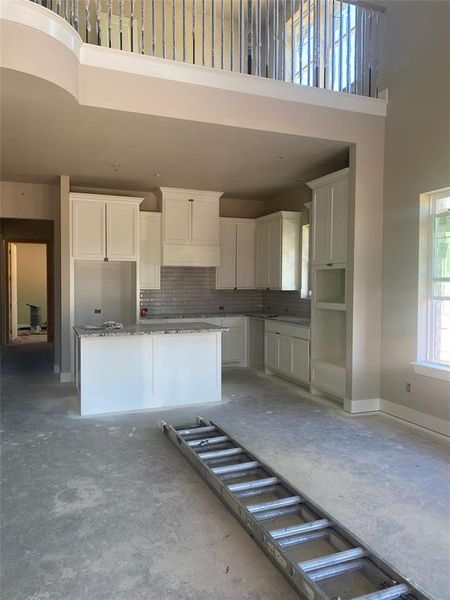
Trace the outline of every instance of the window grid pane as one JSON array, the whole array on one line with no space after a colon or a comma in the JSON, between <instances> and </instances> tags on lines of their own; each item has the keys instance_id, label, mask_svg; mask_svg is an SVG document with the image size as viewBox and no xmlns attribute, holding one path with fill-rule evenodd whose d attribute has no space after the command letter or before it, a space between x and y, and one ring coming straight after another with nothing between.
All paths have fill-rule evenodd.
<instances>
[{"instance_id":1,"label":"window grid pane","mask_svg":"<svg viewBox=\"0 0 450 600\"><path fill-rule=\"evenodd\" d=\"M430 213L431 259L429 279L430 283L428 298L429 311L428 342L427 359L432 362L450 366L450 195L447 191L434 194L430 194Z\"/></svg>"}]
</instances>

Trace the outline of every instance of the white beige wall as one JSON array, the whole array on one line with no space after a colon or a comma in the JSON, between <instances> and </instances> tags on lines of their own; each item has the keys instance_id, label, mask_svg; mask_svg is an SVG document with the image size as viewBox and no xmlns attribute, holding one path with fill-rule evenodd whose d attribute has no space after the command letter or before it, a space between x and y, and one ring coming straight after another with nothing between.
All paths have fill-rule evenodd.
<instances>
[{"instance_id":1,"label":"white beige wall","mask_svg":"<svg viewBox=\"0 0 450 600\"><path fill-rule=\"evenodd\" d=\"M28 325L30 321L29 315L30 315L28 304L32 304L41 307L41 316L42 324L46 323L47 319L47 289L46 244L22 243L17 243L17 284L18 324Z\"/></svg>"},{"instance_id":2,"label":"white beige wall","mask_svg":"<svg viewBox=\"0 0 450 600\"><path fill-rule=\"evenodd\" d=\"M410 363L416 359L417 338L419 199L421 193L444 187L450 184L449 83L449 29L450 3L429 1L425 2L385 2L387 9L383 21L381 46L384 54L384 86L389 88L389 103L386 127L383 244L382 358L381 397L388 403L386 410L421 419L408 409L443 419L449 419L450 395L450 383L415 374ZM411 392L406 392L405 383L411 382Z\"/></svg>"}]
</instances>

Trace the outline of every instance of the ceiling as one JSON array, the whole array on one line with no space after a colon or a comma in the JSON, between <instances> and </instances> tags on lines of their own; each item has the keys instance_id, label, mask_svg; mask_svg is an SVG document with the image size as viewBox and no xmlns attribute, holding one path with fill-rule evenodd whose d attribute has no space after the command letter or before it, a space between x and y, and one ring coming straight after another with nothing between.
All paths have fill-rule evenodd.
<instances>
[{"instance_id":1,"label":"ceiling","mask_svg":"<svg viewBox=\"0 0 450 600\"><path fill-rule=\"evenodd\" d=\"M339 142L250 130L80 106L70 94L43 80L18 72L1 69L1 165L2 179L29 182L54 183L61 174L70 175L74 185L147 190L162 186L223 191L229 198L266 198L296 187L307 181L348 164L348 145Z\"/></svg>"}]
</instances>

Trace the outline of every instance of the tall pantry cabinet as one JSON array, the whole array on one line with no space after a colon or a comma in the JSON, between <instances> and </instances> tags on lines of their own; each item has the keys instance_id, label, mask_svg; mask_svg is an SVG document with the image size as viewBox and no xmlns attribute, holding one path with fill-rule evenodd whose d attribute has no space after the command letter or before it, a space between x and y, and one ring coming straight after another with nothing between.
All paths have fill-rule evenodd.
<instances>
[{"instance_id":1,"label":"tall pantry cabinet","mask_svg":"<svg viewBox=\"0 0 450 600\"><path fill-rule=\"evenodd\" d=\"M347 364L347 331L348 309L347 295L348 291L347 279L348 269L348 168L307 183L313 191L312 210L312 225L313 237L312 260L311 348L311 387L341 399L346 397Z\"/></svg>"}]
</instances>

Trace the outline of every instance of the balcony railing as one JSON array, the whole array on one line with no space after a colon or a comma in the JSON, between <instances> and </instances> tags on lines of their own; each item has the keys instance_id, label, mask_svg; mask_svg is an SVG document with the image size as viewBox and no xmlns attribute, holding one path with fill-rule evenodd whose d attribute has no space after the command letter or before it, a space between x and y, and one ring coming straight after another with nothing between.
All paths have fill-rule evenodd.
<instances>
[{"instance_id":1,"label":"balcony railing","mask_svg":"<svg viewBox=\"0 0 450 600\"><path fill-rule=\"evenodd\" d=\"M73 26L85 42L89 43L188 63L348 93L374 97L378 97L379 61L379 24L381 13L379 8L354 0L54 0L33 0L57 13Z\"/></svg>"}]
</instances>

